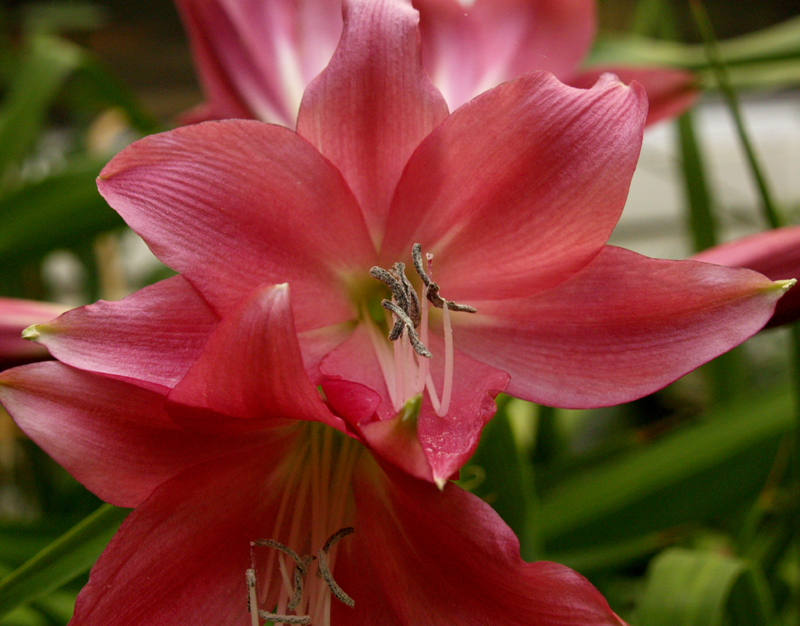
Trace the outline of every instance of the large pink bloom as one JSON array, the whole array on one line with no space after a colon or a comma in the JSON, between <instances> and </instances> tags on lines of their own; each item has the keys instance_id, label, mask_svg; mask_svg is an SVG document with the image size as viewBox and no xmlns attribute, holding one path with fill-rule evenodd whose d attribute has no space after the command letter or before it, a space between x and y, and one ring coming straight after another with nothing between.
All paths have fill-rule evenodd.
<instances>
[{"instance_id":1,"label":"large pink bloom","mask_svg":"<svg viewBox=\"0 0 800 626\"><path fill-rule=\"evenodd\" d=\"M774 280L788 280L800 276L800 227L794 226L771 230L741 238L712 248L696 254L692 258L699 261L733 267L743 267L755 270ZM800 318L800 290L792 289L778 303L774 314L767 324L768 328L793 322Z\"/></svg>"},{"instance_id":2,"label":"large pink bloom","mask_svg":"<svg viewBox=\"0 0 800 626\"><path fill-rule=\"evenodd\" d=\"M252 609L308 617L317 625L423 625L501 623L522 626L618 626L623 624L588 581L567 568L551 563L522 563L517 539L486 503L449 483L442 491L373 457L349 432L345 421L331 414L304 373L286 285L257 289L231 309L222 322L183 277L176 277L146 289L115 305L100 303L67 314L54 324L60 332L80 334L96 321L97 343L117 342L114 373L81 370L56 361L27 365L0 374L0 400L27 434L97 495L118 506L135 507L94 567L88 584L79 596L71 624L85 626L131 623L146 626L211 623L226 626L248 625L246 571L252 568L258 577ZM318 557L308 567L301 603L288 607L294 595L294 564L275 548L250 546L260 539L276 541L300 554ZM327 553L334 584L355 602L352 608L333 597L325 581L315 575L326 540L345 527L356 530ZM76 339L71 360L81 362L80 343ZM83 346L90 359L91 342Z\"/></svg>"},{"instance_id":3,"label":"large pink bloom","mask_svg":"<svg viewBox=\"0 0 800 626\"><path fill-rule=\"evenodd\" d=\"M163 262L178 271L223 319L263 284L291 283L293 309L306 372L355 435L408 472L443 485L475 450L482 427L495 411L493 399L501 390L542 404L581 408L616 404L650 393L749 337L767 321L784 289L758 274L697 263L653 260L604 244L620 215L639 151L647 104L640 86L627 87L607 74L590 91L566 87L544 72L530 74L485 93L448 116L445 103L422 70L416 12L401 1L346 3L346 29L329 67L306 90L296 131L255 121L213 122L145 138L122 152L100 173L99 190ZM183 347L165 353L156 377L133 374L143 357L110 340L131 316L146 338L185 332L202 343L204 330L165 299L141 297L132 304L111 305L103 316L84 309L42 329L40 339L58 359L78 367L173 388L185 373ZM382 302L390 291L370 275L370 267L391 268L396 261L411 267L411 250L416 243L433 256L432 273L445 298L477 308L477 314L435 309L422 317L418 332L432 359L416 355L401 323L402 339L390 345Z\"/></svg>"},{"instance_id":4,"label":"large pink bloom","mask_svg":"<svg viewBox=\"0 0 800 626\"><path fill-rule=\"evenodd\" d=\"M603 71L616 73L624 83L636 80L645 86L650 102L648 124L679 113L689 106L697 94L693 78L685 72L657 67L613 67L576 69L590 48L596 29L595 0L413 0L413 4L420 12L424 63L451 110L503 82L540 69L554 73L562 82L581 87L591 87ZM253 118L293 127L303 91L308 83L327 65L342 33L341 0L176 0L190 39L199 76L209 101L186 117L186 121L234 118Z\"/></svg>"}]
</instances>

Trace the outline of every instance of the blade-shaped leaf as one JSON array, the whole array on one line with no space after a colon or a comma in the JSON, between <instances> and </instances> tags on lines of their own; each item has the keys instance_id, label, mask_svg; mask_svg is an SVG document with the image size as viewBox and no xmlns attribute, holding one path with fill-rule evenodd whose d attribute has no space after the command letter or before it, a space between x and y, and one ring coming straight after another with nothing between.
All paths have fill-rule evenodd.
<instances>
[{"instance_id":1,"label":"blade-shaped leaf","mask_svg":"<svg viewBox=\"0 0 800 626\"><path fill-rule=\"evenodd\" d=\"M675 548L666 551L653 560L649 573L649 579L638 610L637 626L721 626L726 623L735 626L766 626L771 618L772 602L766 583L758 570L745 561L717 553Z\"/></svg>"},{"instance_id":2,"label":"blade-shaped leaf","mask_svg":"<svg viewBox=\"0 0 800 626\"><path fill-rule=\"evenodd\" d=\"M773 464L780 441L790 433L792 426L792 405L788 394L780 394L750 405L738 405L708 416L703 422L689 426L620 457L571 476L542 497L540 512L540 533L548 552L574 551L586 547L615 543L729 511L740 504L743 498L754 497L762 488Z\"/></svg>"},{"instance_id":3,"label":"blade-shaped leaf","mask_svg":"<svg viewBox=\"0 0 800 626\"><path fill-rule=\"evenodd\" d=\"M95 180L104 162L93 161L86 163L76 164L61 172L36 183L30 184L0 198L0 265L7 269L36 258L57 247L69 247L92 238L97 234L123 224L121 218L107 204L98 193Z\"/></svg>"},{"instance_id":4,"label":"blade-shaped leaf","mask_svg":"<svg viewBox=\"0 0 800 626\"><path fill-rule=\"evenodd\" d=\"M15 607L56 589L77 576L89 570L129 511L104 504L95 512L0 581L0 615L3 615Z\"/></svg>"}]
</instances>

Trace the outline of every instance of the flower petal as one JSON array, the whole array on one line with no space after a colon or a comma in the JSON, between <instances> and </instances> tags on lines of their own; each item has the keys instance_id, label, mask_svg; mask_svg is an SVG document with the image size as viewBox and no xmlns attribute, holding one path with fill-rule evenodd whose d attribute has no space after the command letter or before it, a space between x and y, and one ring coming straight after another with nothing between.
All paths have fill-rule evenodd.
<instances>
[{"instance_id":1,"label":"flower petal","mask_svg":"<svg viewBox=\"0 0 800 626\"><path fill-rule=\"evenodd\" d=\"M754 272L688 261L670 261L651 259L608 245L596 259L579 274L555 288L533 296L501 301L477 303L478 315L456 317L459 348L479 360L506 369L512 377L507 393L550 406L584 408L611 405L629 401L654 391L745 340L764 326L785 289Z\"/></svg>"},{"instance_id":2,"label":"flower petal","mask_svg":"<svg viewBox=\"0 0 800 626\"><path fill-rule=\"evenodd\" d=\"M380 457L390 461L417 477L442 483L450 478L474 452L483 427L497 410L493 399L508 386L509 377L505 372L485 364L457 351L454 358L452 399L448 413L443 417L437 415L425 391L415 422L400 423L367 330L362 323L349 339L324 358L320 366L321 373L336 383L323 382L322 387L337 412L357 430ZM428 346L433 354L430 364L430 371L438 396L442 394L445 363L443 340L431 335ZM374 402L365 407L363 387L372 390L381 400L376 410ZM409 438L413 433L420 445L413 445ZM427 463L416 453L417 449L423 453Z\"/></svg>"},{"instance_id":3,"label":"flower petal","mask_svg":"<svg viewBox=\"0 0 800 626\"><path fill-rule=\"evenodd\" d=\"M9 298L0 298L0 369L35 360L48 359L49 353L45 347L22 338L22 332L28 327L39 322L51 319L61 314L67 307L51 303Z\"/></svg>"},{"instance_id":4,"label":"flower petal","mask_svg":"<svg viewBox=\"0 0 800 626\"><path fill-rule=\"evenodd\" d=\"M422 66L417 13L406 0L344 0L344 30L341 41L328 67L309 85L302 100L297 127L298 133L308 139L342 172L362 207L373 241L377 244L382 238L392 193L409 156L425 136L447 116L447 107L440 93L432 86Z\"/></svg>"},{"instance_id":5,"label":"flower petal","mask_svg":"<svg viewBox=\"0 0 800 626\"><path fill-rule=\"evenodd\" d=\"M680 70L655 67L591 67L574 76L568 78L567 83L575 87L588 88L604 73L609 72L616 74L623 83L628 84L635 80L644 87L648 97L649 107L646 125L651 125L659 121L677 116L690 107L696 100L699 92L697 80L692 74Z\"/></svg>"},{"instance_id":6,"label":"flower petal","mask_svg":"<svg viewBox=\"0 0 800 626\"><path fill-rule=\"evenodd\" d=\"M94 304L69 311L51 322L35 326L36 341L47 346L55 358L77 368L171 388L183 377L200 353L210 333L218 323L218 318L190 284L179 275L145 288L117 302L100 301Z\"/></svg>"},{"instance_id":7,"label":"flower petal","mask_svg":"<svg viewBox=\"0 0 800 626\"><path fill-rule=\"evenodd\" d=\"M340 36L342 25L340 6L336 2L313 0L295 2L280 0L265 2L258 0L176 0L188 33L198 73L210 102L205 119L238 117L253 118L293 127L303 90L309 81L323 69L332 55Z\"/></svg>"},{"instance_id":8,"label":"flower petal","mask_svg":"<svg viewBox=\"0 0 800 626\"><path fill-rule=\"evenodd\" d=\"M458 0L416 0L414 4L419 9L424 61L434 83L443 93L451 109L455 109L480 93L523 74L538 70L548 71L561 78L569 76L588 50L595 35L595 0L476 0L472 5Z\"/></svg>"},{"instance_id":9,"label":"flower petal","mask_svg":"<svg viewBox=\"0 0 800 626\"><path fill-rule=\"evenodd\" d=\"M344 424L327 409L305 373L292 318L288 284L256 288L237 310L224 317L208 341L201 355L169 395L170 404L197 408L236 418L253 419L276 417L319 421L344 431Z\"/></svg>"},{"instance_id":10,"label":"flower petal","mask_svg":"<svg viewBox=\"0 0 800 626\"><path fill-rule=\"evenodd\" d=\"M599 592L579 574L561 565L543 562L527 564L520 559L518 539L486 503L449 483L441 493L432 485L404 475L391 468L369 470L370 459L363 457L364 468L354 473L354 488L356 505L355 534L349 540L347 559L340 554L336 570L336 581L355 601L355 611L336 603L332 607L332 623L432 626L443 624L488 624L554 626L620 626L624 624L611 610Z\"/></svg>"},{"instance_id":11,"label":"flower petal","mask_svg":"<svg viewBox=\"0 0 800 626\"><path fill-rule=\"evenodd\" d=\"M420 242L424 252L435 253L434 273L445 297L458 301L513 297L555 285L586 265L602 248L621 214L639 153L647 104L643 90L635 85L628 88L608 74L591 90L577 90L563 85L547 73L534 73L503 85L479 97L454 112L413 154L398 186L381 255L388 264L409 255L413 243Z\"/></svg>"},{"instance_id":12,"label":"flower petal","mask_svg":"<svg viewBox=\"0 0 800 626\"><path fill-rule=\"evenodd\" d=\"M771 230L746 237L717 246L692 256L694 260L732 267L745 267L761 273L773 280L783 280L800 278L800 227L795 226ZM792 288L779 300L774 314L766 326L772 327L792 322L800 318L800 289Z\"/></svg>"},{"instance_id":13,"label":"flower petal","mask_svg":"<svg viewBox=\"0 0 800 626\"><path fill-rule=\"evenodd\" d=\"M224 453L230 443L222 437L209 438L200 433L183 431L164 413L164 395L122 382L74 369L56 361L23 366L0 374L0 400L22 430L79 481L101 498L118 506L129 507L137 505L148 496L157 485L192 464Z\"/></svg>"},{"instance_id":14,"label":"flower petal","mask_svg":"<svg viewBox=\"0 0 800 626\"><path fill-rule=\"evenodd\" d=\"M312 146L285 128L253 121L233 120L186 127L140 140L117 155L103 170L97 184L101 193L146 242L160 259L186 277L219 313L231 309L242 296L261 283L291 282L298 330L328 326L350 318L354 315L341 282L348 269L356 267L361 273L373 263L374 253L360 210L341 176Z\"/></svg>"},{"instance_id":15,"label":"flower petal","mask_svg":"<svg viewBox=\"0 0 800 626\"><path fill-rule=\"evenodd\" d=\"M238 453L209 463L198 464L161 485L152 496L130 514L92 569L89 581L78 597L72 622L86 626L98 626L122 622L150 626L163 624L212 623L222 626L239 626L249 623L245 572L249 565L250 542L271 532L286 483L287 463L294 432L278 430L268 440L268 448L244 449Z\"/></svg>"}]
</instances>

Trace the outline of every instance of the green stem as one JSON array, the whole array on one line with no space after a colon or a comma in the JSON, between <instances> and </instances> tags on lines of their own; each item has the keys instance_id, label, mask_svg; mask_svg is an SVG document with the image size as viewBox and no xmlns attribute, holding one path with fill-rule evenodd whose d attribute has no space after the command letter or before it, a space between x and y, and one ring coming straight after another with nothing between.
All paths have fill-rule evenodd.
<instances>
[{"instance_id":1,"label":"green stem","mask_svg":"<svg viewBox=\"0 0 800 626\"><path fill-rule=\"evenodd\" d=\"M739 138L743 147L753 176L761 196L763 214L772 229L782 226L782 221L774 203L766 181L745 128L736 93L731 84L726 67L722 60L715 35L706 11L700 0L690 0L690 4L695 21L702 37L711 68L719 85L720 90L727 103L733 117Z\"/></svg>"},{"instance_id":2,"label":"green stem","mask_svg":"<svg viewBox=\"0 0 800 626\"><path fill-rule=\"evenodd\" d=\"M712 208L712 202L706 178L704 166L694 126L692 111L688 111L677 119L678 134L682 158L682 172L686 190L689 226L693 240L694 251L698 252L714 246L718 244L717 225Z\"/></svg>"}]
</instances>

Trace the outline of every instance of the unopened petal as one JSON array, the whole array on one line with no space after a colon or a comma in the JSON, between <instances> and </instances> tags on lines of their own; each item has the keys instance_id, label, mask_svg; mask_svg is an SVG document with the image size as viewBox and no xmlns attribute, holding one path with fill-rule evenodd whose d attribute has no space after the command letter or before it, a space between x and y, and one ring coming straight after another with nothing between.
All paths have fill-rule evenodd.
<instances>
[{"instance_id":1,"label":"unopened petal","mask_svg":"<svg viewBox=\"0 0 800 626\"><path fill-rule=\"evenodd\" d=\"M750 270L726 268L692 261L667 261L646 258L629 251L608 246L585 270L553 289L531 297L476 303L481 315L458 318L459 348L476 358L503 368L511 374L510 394L550 406L584 408L618 404L649 394L749 338L767 322L786 287Z\"/></svg>"}]
</instances>

